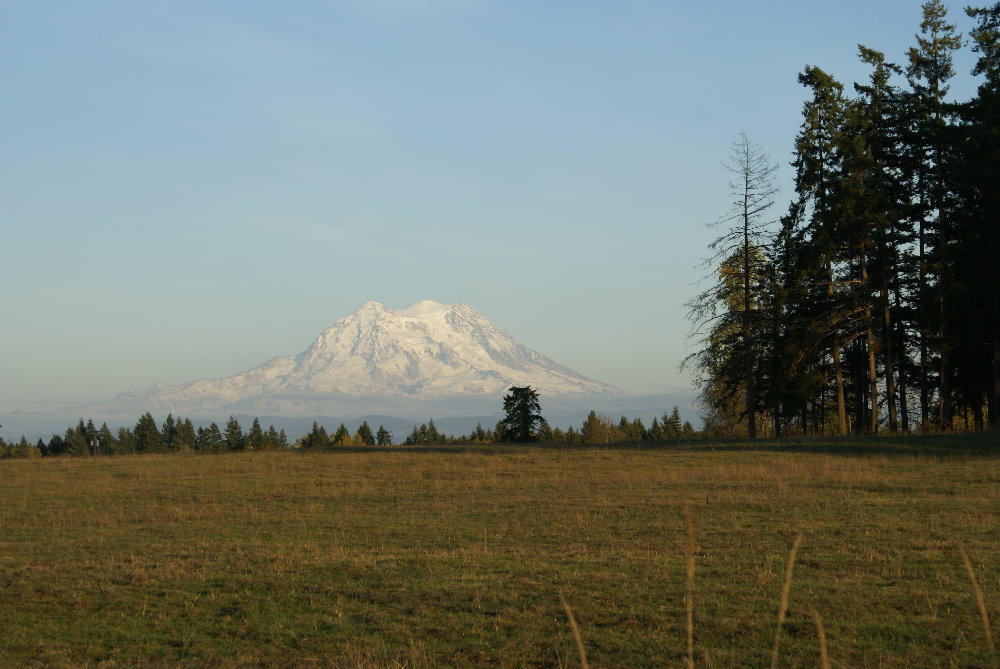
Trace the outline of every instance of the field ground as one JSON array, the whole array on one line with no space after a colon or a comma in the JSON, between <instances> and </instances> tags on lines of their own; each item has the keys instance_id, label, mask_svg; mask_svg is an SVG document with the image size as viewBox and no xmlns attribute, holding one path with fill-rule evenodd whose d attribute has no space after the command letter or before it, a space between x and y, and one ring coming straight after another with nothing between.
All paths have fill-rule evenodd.
<instances>
[{"instance_id":1,"label":"field ground","mask_svg":"<svg viewBox=\"0 0 1000 669\"><path fill-rule=\"evenodd\" d=\"M571 605L592 667L684 666L686 653L684 508L690 509L697 544L694 595L694 648L697 667L769 666L786 559L795 534L802 532L778 667L816 667L820 650L812 611L821 614L833 667L991 667L1000 659L990 651L974 593L957 544L966 548L996 631L1000 625L1000 438L981 436L677 447L655 450L636 448L500 448L256 453L3 461L0 465L0 665L57 666L579 666L580 660L559 594Z\"/></svg>"}]
</instances>

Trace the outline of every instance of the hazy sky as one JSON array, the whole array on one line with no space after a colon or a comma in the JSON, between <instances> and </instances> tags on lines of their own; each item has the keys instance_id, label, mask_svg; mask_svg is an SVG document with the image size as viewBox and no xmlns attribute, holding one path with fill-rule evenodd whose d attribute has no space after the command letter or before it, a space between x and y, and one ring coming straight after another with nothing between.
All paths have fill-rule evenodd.
<instances>
[{"instance_id":1,"label":"hazy sky","mask_svg":"<svg viewBox=\"0 0 1000 669\"><path fill-rule=\"evenodd\" d=\"M819 65L848 84L867 74L855 57L859 41L901 62L920 23L920 2L913 0L776 1L406 0L0 0L0 411L108 398L120 392L233 374L278 355L299 353L327 326L372 299L397 309L419 299L470 303L521 342L580 372L637 394L688 389L691 381L677 366L690 349L684 304L694 293L712 230L705 226L726 212L727 176L720 164L742 130L781 165L778 216L791 196L788 164L804 95L795 77L807 64ZM974 88L965 54L954 93L966 98ZM955 4L951 16L966 33L970 22Z\"/></svg>"}]
</instances>

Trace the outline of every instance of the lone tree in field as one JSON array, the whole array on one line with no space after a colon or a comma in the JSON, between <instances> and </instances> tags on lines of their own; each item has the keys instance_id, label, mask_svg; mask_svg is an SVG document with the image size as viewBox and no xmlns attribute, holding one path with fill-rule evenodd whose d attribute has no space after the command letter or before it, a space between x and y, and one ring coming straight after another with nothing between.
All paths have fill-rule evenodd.
<instances>
[{"instance_id":1,"label":"lone tree in field","mask_svg":"<svg viewBox=\"0 0 1000 669\"><path fill-rule=\"evenodd\" d=\"M502 421L504 442L528 442L537 440L538 430L544 420L540 413L539 393L528 386L523 387L511 387L508 394L504 398L504 404L505 417Z\"/></svg>"}]
</instances>

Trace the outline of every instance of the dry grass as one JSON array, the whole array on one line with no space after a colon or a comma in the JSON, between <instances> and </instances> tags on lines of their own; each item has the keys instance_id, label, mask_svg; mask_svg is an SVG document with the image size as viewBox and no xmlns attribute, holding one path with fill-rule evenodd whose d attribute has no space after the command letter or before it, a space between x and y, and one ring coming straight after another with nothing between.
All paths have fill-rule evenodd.
<instances>
[{"instance_id":1,"label":"dry grass","mask_svg":"<svg viewBox=\"0 0 1000 669\"><path fill-rule=\"evenodd\" d=\"M796 556L802 541L802 534L798 533L795 537L789 553L788 560L786 565L777 618L777 623L773 647L771 657L771 668L776 669L778 663L780 642L782 628L784 624L788 609L790 593Z\"/></svg>"},{"instance_id":2,"label":"dry grass","mask_svg":"<svg viewBox=\"0 0 1000 669\"><path fill-rule=\"evenodd\" d=\"M693 619L694 603L695 551L696 553L693 525L689 509L684 507L684 518L687 542L685 546L686 566L686 626L687 648L686 665L689 669L693 669L694 665L693 635L694 625Z\"/></svg>"},{"instance_id":3,"label":"dry grass","mask_svg":"<svg viewBox=\"0 0 1000 669\"><path fill-rule=\"evenodd\" d=\"M963 562L965 568L970 580L983 626L986 642L991 652L995 653L996 651L991 630L988 612L983 594L978 582L972 563L963 545L959 542L958 546Z\"/></svg>"},{"instance_id":4,"label":"dry grass","mask_svg":"<svg viewBox=\"0 0 1000 669\"><path fill-rule=\"evenodd\" d=\"M790 534L805 536L794 562L795 597L786 599L778 666L815 666L834 657L838 667L992 666L998 658L981 633L1000 601L1000 451L991 440L982 447L953 449L944 442L928 449L831 445L793 451L741 447L663 451L616 449L500 449L160 456L2 462L0 486L0 614L5 622L0 666L349 666L364 667L575 666L582 658L567 615L586 633L586 655L593 666L682 666L695 660L693 620L697 611L697 655L702 666L763 666L769 662L775 637L774 608L784 587ZM978 560L974 589L953 548L959 539ZM686 508L697 522L698 546L687 523L678 522ZM692 568L697 554L697 602ZM561 592L574 609L561 607Z\"/></svg>"}]
</instances>

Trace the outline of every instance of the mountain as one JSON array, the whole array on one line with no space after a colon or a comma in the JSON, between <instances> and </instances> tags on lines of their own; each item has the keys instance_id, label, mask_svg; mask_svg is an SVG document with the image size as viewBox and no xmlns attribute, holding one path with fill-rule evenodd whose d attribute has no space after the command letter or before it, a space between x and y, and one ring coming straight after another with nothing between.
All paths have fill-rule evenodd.
<instances>
[{"instance_id":1,"label":"mountain","mask_svg":"<svg viewBox=\"0 0 1000 669\"><path fill-rule=\"evenodd\" d=\"M308 349L298 355L278 357L237 375L225 379L201 380L178 386L156 385L139 394L124 394L103 405L78 408L90 415L138 415L146 411L196 416L229 413L295 416L370 413L447 411L451 416L495 411L508 387L529 385L539 390L543 398L565 398L606 397L621 394L616 388L585 377L520 344L468 304L446 305L424 300L395 311L370 301L320 334Z\"/></svg>"}]
</instances>

